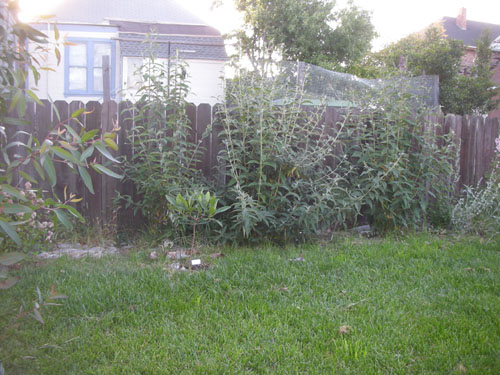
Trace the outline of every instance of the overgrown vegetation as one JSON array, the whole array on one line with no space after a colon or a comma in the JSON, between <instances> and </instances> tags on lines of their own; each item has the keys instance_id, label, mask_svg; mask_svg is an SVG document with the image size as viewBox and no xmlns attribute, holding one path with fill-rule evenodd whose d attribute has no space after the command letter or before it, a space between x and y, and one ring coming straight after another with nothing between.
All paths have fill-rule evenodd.
<instances>
[{"instance_id":1,"label":"overgrown vegetation","mask_svg":"<svg viewBox=\"0 0 500 375\"><path fill-rule=\"evenodd\" d=\"M270 240L278 242L303 241L322 233L354 225L363 214L377 230L426 228L430 224L449 222L456 150L450 139L438 136L428 108L403 87L405 80L392 76L381 90L364 90L364 98L357 91L352 99L355 107L345 108L337 124L325 121L327 102L312 106L304 87L307 77L301 82L286 74L261 75L241 70L238 76L227 86L225 102L219 107L214 119L213 139L218 139L222 146L217 157L218 169L209 180L200 174L198 160L202 138L196 141L186 114L185 96L187 89L180 62L173 63L171 71L151 58L142 69L144 86L139 90L141 97L134 107L136 125L130 137L135 154L126 163L126 174L134 183L141 198L134 205L146 218L150 230L161 238L173 235L186 236L186 226L182 224L173 197L194 197L196 191L204 191L217 197L226 210L218 215L221 226L205 225L204 235L210 239L225 242L240 242Z\"/></svg>"},{"instance_id":2,"label":"overgrown vegetation","mask_svg":"<svg viewBox=\"0 0 500 375\"><path fill-rule=\"evenodd\" d=\"M476 187L472 186L466 187L462 197L458 201L453 210L452 221L454 227L457 231L474 234L491 236L500 233L500 138L496 138L496 142L495 157L492 164L492 171L482 186Z\"/></svg>"},{"instance_id":3,"label":"overgrown vegetation","mask_svg":"<svg viewBox=\"0 0 500 375\"><path fill-rule=\"evenodd\" d=\"M451 135L444 137L438 135L437 112L424 104L424 98L408 94L407 82L401 75L388 78L389 83L375 94L371 93L363 98L357 98L358 107L350 114L345 131L340 134L344 155L345 174L349 177L349 189L356 198L355 204L364 206L361 212L378 231L406 229L424 229L433 224L446 226L449 222L451 209L453 202L455 181L458 171L454 162L459 156Z\"/></svg>"},{"instance_id":4,"label":"overgrown vegetation","mask_svg":"<svg viewBox=\"0 0 500 375\"><path fill-rule=\"evenodd\" d=\"M368 90L362 98L358 91L352 101L356 107L345 108L339 122L335 124L325 122L326 103L318 106L307 106L309 100L301 85L285 83L281 77L263 78L250 74L238 77L228 89L226 104L221 111L223 130L220 134L226 149L220 154L221 172L226 175L227 185L221 194L226 204L232 207L227 216L226 235L241 233L241 240L255 232L258 236L280 241L305 239L324 231L355 224L361 214L378 230L426 228L429 224L448 223L450 217L457 150L450 138L438 136L436 130L439 125L433 120L432 113L419 97L408 94L403 77L389 77L385 86L377 91Z\"/></svg>"},{"instance_id":5,"label":"overgrown vegetation","mask_svg":"<svg viewBox=\"0 0 500 375\"><path fill-rule=\"evenodd\" d=\"M284 59L298 60L337 70L345 70L358 61L370 50L372 40L376 35L369 12L358 7L352 1L346 4L340 9L335 1L325 0L236 0L235 5L236 9L243 15L244 25L230 36L236 40L238 52L252 64L254 70L264 72L268 62L280 56Z\"/></svg>"},{"instance_id":6,"label":"overgrown vegetation","mask_svg":"<svg viewBox=\"0 0 500 375\"><path fill-rule=\"evenodd\" d=\"M117 148L114 132L99 135L97 130L87 131L77 117L86 110L83 108L73 113L69 119L62 118L55 110L55 123L44 138L37 138L31 123L26 118L28 102L44 105L27 85L28 75L32 76L36 84L40 76L38 71L41 67L34 54L50 53L50 48L54 47L54 53L60 57L57 27L55 27L56 42L54 46L48 44L46 35L16 20L17 2L0 5L7 10L0 14L1 33L0 38L0 208L0 246L4 249L10 249L25 245L29 245L29 241L43 233L41 241L50 242L53 235L53 227L61 224L68 228L73 228L71 217L83 222L83 216L71 205L81 200L65 188L63 197L56 196L54 188L57 182L55 163L61 163L80 176L87 189L93 193L92 181L87 168L116 177L120 177L107 167L96 162L92 157L95 151L109 159L108 148ZM27 49L28 43L33 43L31 52Z\"/></svg>"},{"instance_id":7,"label":"overgrown vegetation","mask_svg":"<svg viewBox=\"0 0 500 375\"><path fill-rule=\"evenodd\" d=\"M173 223L169 219L169 203L166 196L175 196L179 193L184 194L186 190L204 186L201 172L196 168L199 157L199 145L202 140L196 141L186 113L187 102L186 97L189 89L186 79L185 64L178 59L172 59L167 63L159 62L152 53L136 73L141 76L142 85L137 92L139 98L130 110L134 115L134 126L128 137L133 149L133 155L125 163L125 176L134 183L139 200L133 203L131 196L120 197L135 207L133 211L142 213L151 231L161 237Z\"/></svg>"},{"instance_id":8,"label":"overgrown vegetation","mask_svg":"<svg viewBox=\"0 0 500 375\"><path fill-rule=\"evenodd\" d=\"M346 181L334 165L332 156L339 136L330 131L327 124L321 120L325 110L325 105L311 107L306 111L307 98L301 87L287 86L278 78L264 78L244 73L236 79L228 90L227 101L219 113L223 129L219 134L225 147L219 156L220 171L226 178L221 193L224 203L233 207L226 215L225 235L239 240L265 238L281 241L305 239L322 229L327 229L335 222L341 224L353 218L354 210ZM274 103L278 98L288 104L281 105Z\"/></svg>"},{"instance_id":9,"label":"overgrown vegetation","mask_svg":"<svg viewBox=\"0 0 500 375\"><path fill-rule=\"evenodd\" d=\"M485 114L498 106L498 89L492 79L493 73L490 69L492 53L490 48L491 38L487 31L483 32L477 43L476 56L472 67L463 68L462 59L465 53L465 44L461 41L447 38L443 26L439 24L433 24L423 32L413 34L390 45L378 52L367 55L362 63L351 70L360 76L372 78L384 76L389 71L399 71L410 76L429 75L438 75L440 81L439 102L444 113L449 113L461 115L478 113Z\"/></svg>"}]
</instances>

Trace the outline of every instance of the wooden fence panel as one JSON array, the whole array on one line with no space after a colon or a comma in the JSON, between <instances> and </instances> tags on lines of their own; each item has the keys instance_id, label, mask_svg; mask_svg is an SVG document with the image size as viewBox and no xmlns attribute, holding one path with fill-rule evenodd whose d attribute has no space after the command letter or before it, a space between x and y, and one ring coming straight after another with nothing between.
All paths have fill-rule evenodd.
<instances>
[{"instance_id":1,"label":"wooden fence panel","mask_svg":"<svg viewBox=\"0 0 500 375\"><path fill-rule=\"evenodd\" d=\"M88 171L91 177L93 186L94 194L86 189L85 191L84 198L85 202L84 213L88 218L96 224L100 223L103 210L101 197L103 193L102 188L102 183L101 174L97 172L92 168L89 168ZM102 107L99 102L88 102L86 109L87 109L85 119L86 130L101 129L101 111ZM89 158L90 162L95 160L98 164L102 162L102 157L96 149L93 155Z\"/></svg>"},{"instance_id":2,"label":"wooden fence panel","mask_svg":"<svg viewBox=\"0 0 500 375\"><path fill-rule=\"evenodd\" d=\"M86 106L87 114L80 114L77 119L81 124L71 118L71 114L77 110L85 107L83 103L78 101L67 103L59 100L52 105L49 101L43 101L43 105L30 103L25 118L34 125L15 128L33 134L41 143L47 138L53 126L67 120L78 133L83 125L87 130L98 129L103 133L112 131L115 126L119 128L117 139L118 151L112 151L113 156L131 160L133 149L129 142L130 132L135 124L133 109L131 102L116 103L112 101L101 104L97 102L89 102ZM430 129L431 124L439 123L435 129L436 134L452 134L454 142L460 149L458 164L459 181L457 191L464 186L477 184L489 171L493 159L496 155L495 140L499 135L500 119L483 118L479 116L462 116L448 115L444 117L428 115L425 129ZM74 206L94 223L108 224L113 221L115 209L113 201L118 190L120 194L130 196L135 201L139 199L133 183L128 180L120 181L100 174L89 167L95 194L86 190L80 177L74 173L63 163L55 163L58 181L54 190L59 199L63 199L64 186L68 186L68 191L84 198L82 202ZM218 157L224 146L219 135L222 128L216 117L217 108L207 104L187 105L186 112L191 128L187 139L200 147L201 157L196 166L208 178L216 178L221 175L217 170L222 168ZM323 115L324 133L333 137L341 131L342 109L327 107ZM122 229L137 228L145 221L140 214L134 216L133 208L120 204L117 225ZM338 164L338 160L343 154L343 146L339 141L335 145L332 155L326 157L325 164L333 168ZM106 164L106 160L97 150L88 160ZM22 171L38 178L36 171L29 167L23 167ZM25 142L29 136L25 134L18 134L15 138ZM50 185L46 181L41 187L50 191ZM15 151L20 155L24 152L22 148L16 147ZM355 132L353 142L357 142ZM17 178L19 184L24 180ZM12 129L7 130L12 133Z\"/></svg>"},{"instance_id":3,"label":"wooden fence panel","mask_svg":"<svg viewBox=\"0 0 500 375\"><path fill-rule=\"evenodd\" d=\"M101 177L102 190L101 199L102 214L104 223L116 225L116 222L114 212L115 211L113 202L116 195L115 191L118 187L118 179L103 174ZM113 101L103 102L101 114L101 133L103 134L112 132L117 127L118 119L117 117L118 113L118 105ZM114 158L120 158L119 152L111 149L109 151ZM106 165L109 161L104 158L102 158L102 160ZM112 166L106 166L112 170L117 169Z\"/></svg>"},{"instance_id":4,"label":"wooden fence panel","mask_svg":"<svg viewBox=\"0 0 500 375\"><path fill-rule=\"evenodd\" d=\"M65 189L68 197L70 193L76 194L76 185L77 183L75 174L74 174L66 163L62 162L62 159L58 158L59 162L55 162L54 165L57 177L57 182L54 190L56 194L61 201L65 201L64 196ZM63 129L63 125L66 124L69 117L69 104L64 101L57 101L53 103L52 110L53 126Z\"/></svg>"},{"instance_id":5,"label":"wooden fence panel","mask_svg":"<svg viewBox=\"0 0 500 375\"><path fill-rule=\"evenodd\" d=\"M202 150L200 163L198 164L197 168L201 169L205 177L211 177L211 160L212 162L211 153L212 152L211 145L211 133L209 133L207 137L205 133L208 127L211 127L212 123L212 107L208 104L200 104L197 109L197 125L196 129L197 139L200 144Z\"/></svg>"},{"instance_id":6,"label":"wooden fence panel","mask_svg":"<svg viewBox=\"0 0 500 375\"><path fill-rule=\"evenodd\" d=\"M118 154L123 158L130 161L132 159L133 151L132 145L130 143L130 132L134 125L134 115L132 103L128 102L121 102L118 107L118 125L120 129L118 135L118 145L119 149ZM142 216L134 214L134 207L127 204L125 200L120 202L117 219L118 231L129 230L141 227L142 223ZM134 184L130 180L126 178L118 183L118 190L122 196L126 196L131 197L132 201L135 201L136 195Z\"/></svg>"},{"instance_id":7,"label":"wooden fence panel","mask_svg":"<svg viewBox=\"0 0 500 375\"><path fill-rule=\"evenodd\" d=\"M218 166L220 171L224 166L219 164L219 154L223 151L224 147L220 134L223 130L223 126L220 117L221 109L220 105L215 105L213 109L212 129L211 136L212 136L211 143L212 150L211 151L211 167L210 165L212 175L219 179L220 183L224 181L224 176L221 176L221 173L218 173L217 168Z\"/></svg>"},{"instance_id":8,"label":"wooden fence panel","mask_svg":"<svg viewBox=\"0 0 500 375\"><path fill-rule=\"evenodd\" d=\"M484 120L480 117L476 117L475 120L476 127L475 132L475 136L476 140L475 145L476 145L474 158L475 158L474 183L474 185L478 185L482 178L485 170L483 163L484 163L482 156L484 152Z\"/></svg>"}]
</instances>

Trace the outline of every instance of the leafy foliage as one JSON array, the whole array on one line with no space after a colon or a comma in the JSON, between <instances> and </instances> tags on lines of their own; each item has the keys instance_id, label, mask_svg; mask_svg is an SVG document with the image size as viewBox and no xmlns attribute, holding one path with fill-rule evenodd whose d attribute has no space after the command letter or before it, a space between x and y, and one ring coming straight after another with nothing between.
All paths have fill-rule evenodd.
<instances>
[{"instance_id":1,"label":"leafy foliage","mask_svg":"<svg viewBox=\"0 0 500 375\"><path fill-rule=\"evenodd\" d=\"M27 25L15 21L16 3L9 3L8 11L0 15L2 29L0 45L0 224L0 241L12 241L18 246L22 244L18 231L31 222L37 212L54 222L72 228L71 216L83 222L83 217L71 204L81 200L72 194L64 194L64 201L59 200L53 190L57 182L55 162L66 164L73 172L80 175L86 187L93 193L92 183L87 169L91 167L100 173L105 173L114 177L121 177L109 169L91 160L94 149L107 158L113 160L106 148L116 146L113 132L100 136L96 130L87 131L77 117L86 110L81 109L73 113L69 119L61 119L56 112L57 121L44 139L38 139L31 128L32 124L25 119L28 102L34 102L43 105L32 90L26 88L28 70L37 82L39 75L40 64L26 48L28 43L45 43L45 47L38 45L35 50L49 51L45 35ZM60 55L57 43L55 49L56 55ZM29 174L28 168L35 172Z\"/></svg>"},{"instance_id":2,"label":"leafy foliage","mask_svg":"<svg viewBox=\"0 0 500 375\"><path fill-rule=\"evenodd\" d=\"M191 251L194 251L196 239L196 231L198 226L207 226L213 222L221 226L223 224L214 217L230 208L228 207L221 207L217 208L218 202L217 198L209 192L205 192L201 191L193 191L184 195L178 194L175 198L171 196L166 196L169 203L169 216L172 223L183 231L185 230L185 226L190 225L192 229L192 236Z\"/></svg>"},{"instance_id":3,"label":"leafy foliage","mask_svg":"<svg viewBox=\"0 0 500 375\"><path fill-rule=\"evenodd\" d=\"M356 73L371 77L384 75L388 71L401 71L411 76L425 75L439 75L440 85L439 100L444 113L469 114L476 112L485 113L496 107L497 103L493 99L496 94L489 69L491 55L489 38L487 34L483 34L478 44L477 57L469 75L461 75L461 60L465 52L465 47L463 42L446 38L443 26L439 24L434 24L421 33L413 34L366 58L364 62L355 69Z\"/></svg>"},{"instance_id":4,"label":"leafy foliage","mask_svg":"<svg viewBox=\"0 0 500 375\"><path fill-rule=\"evenodd\" d=\"M500 138L496 138L496 143L495 156L491 173L485 184L481 187L476 187L470 186L465 188L464 194L454 207L452 214L452 223L455 229L462 232L483 235L499 234L500 230Z\"/></svg>"},{"instance_id":5,"label":"leafy foliage","mask_svg":"<svg viewBox=\"0 0 500 375\"><path fill-rule=\"evenodd\" d=\"M224 204L233 207L227 214L226 235L235 239L267 238L279 241L306 238L322 229L328 229L333 222L344 223L353 210L345 181L339 174L332 157L337 142L337 136L328 131L326 123L322 119L326 106L304 107L308 102L301 86L295 87L283 85L281 79L265 79L243 73L228 89L228 99L219 112L223 131L219 134L226 148L219 154L220 172L227 177L220 195L224 197ZM281 99L286 105L277 105L275 99Z\"/></svg>"},{"instance_id":6,"label":"leafy foliage","mask_svg":"<svg viewBox=\"0 0 500 375\"><path fill-rule=\"evenodd\" d=\"M202 182L202 174L195 168L199 157L199 142L194 142L191 138L191 127L186 111L187 103L186 98L189 88L186 82L186 67L179 59L173 59L166 64L158 62L152 53L149 58L137 71L143 82L137 93L139 98L133 107L135 125L129 137L133 150L133 156L124 162L126 177L132 181L140 198L138 202L133 202L135 211L141 212L151 229L158 233L164 230L168 222L169 205L166 195L175 195L190 186L195 186ZM127 197L130 205L131 198Z\"/></svg>"},{"instance_id":7,"label":"leafy foliage","mask_svg":"<svg viewBox=\"0 0 500 375\"><path fill-rule=\"evenodd\" d=\"M363 205L363 213L379 231L404 228L417 229L433 218L444 215L451 210L455 171L453 160L457 159L457 150L450 137L439 136L437 129L440 125L433 118L431 110L422 103L420 98L405 93L405 80L393 77L392 82L374 97L358 98L359 109L352 112L345 131L341 136L350 165L349 183L352 190L358 191L359 203Z\"/></svg>"},{"instance_id":8,"label":"leafy foliage","mask_svg":"<svg viewBox=\"0 0 500 375\"><path fill-rule=\"evenodd\" d=\"M251 62L255 70L265 71L265 63L270 61L276 53L282 54L282 58L302 61L337 69L344 68L357 61L370 49L371 40L375 37L374 29L368 12L357 7L350 3L346 8L334 10L335 2L319 0L274 0L270 1L254 0L239 0L235 2L237 10L244 14L244 26L234 34L240 50Z\"/></svg>"}]
</instances>

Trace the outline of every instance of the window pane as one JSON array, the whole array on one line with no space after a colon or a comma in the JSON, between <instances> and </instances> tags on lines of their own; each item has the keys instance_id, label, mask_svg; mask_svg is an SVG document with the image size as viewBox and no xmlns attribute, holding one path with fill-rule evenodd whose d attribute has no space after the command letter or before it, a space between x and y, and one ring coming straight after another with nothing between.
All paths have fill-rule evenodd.
<instances>
[{"instance_id":1,"label":"window pane","mask_svg":"<svg viewBox=\"0 0 500 375\"><path fill-rule=\"evenodd\" d=\"M94 43L94 67L102 67L102 57L105 56L110 56L110 65L111 63L111 45L106 43Z\"/></svg>"},{"instance_id":2,"label":"window pane","mask_svg":"<svg viewBox=\"0 0 500 375\"><path fill-rule=\"evenodd\" d=\"M103 72L102 68L94 68L93 71L93 87L94 91L97 91L102 92L103 90Z\"/></svg>"},{"instance_id":3,"label":"window pane","mask_svg":"<svg viewBox=\"0 0 500 375\"><path fill-rule=\"evenodd\" d=\"M85 68L70 67L69 70L69 90L80 90L84 91L88 88L86 86L87 76L87 69Z\"/></svg>"},{"instance_id":4,"label":"window pane","mask_svg":"<svg viewBox=\"0 0 500 375\"><path fill-rule=\"evenodd\" d=\"M69 46L69 65L72 66L86 66L87 64L87 52L86 45L84 44L78 44L80 45Z\"/></svg>"}]
</instances>

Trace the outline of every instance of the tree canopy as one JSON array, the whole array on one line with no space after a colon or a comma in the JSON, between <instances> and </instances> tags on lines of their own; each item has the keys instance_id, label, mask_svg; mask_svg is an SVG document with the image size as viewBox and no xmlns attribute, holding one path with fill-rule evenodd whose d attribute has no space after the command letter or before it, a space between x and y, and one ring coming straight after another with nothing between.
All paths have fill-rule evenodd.
<instances>
[{"instance_id":1,"label":"tree canopy","mask_svg":"<svg viewBox=\"0 0 500 375\"><path fill-rule=\"evenodd\" d=\"M359 61L371 49L371 41L376 36L370 13L357 7L351 1L345 9L335 9L335 1L313 0L235 0L236 9L244 15L244 26L235 33L239 49L250 61L256 69L279 54L283 59L298 60L339 70L344 69L355 62Z\"/></svg>"},{"instance_id":2,"label":"tree canopy","mask_svg":"<svg viewBox=\"0 0 500 375\"><path fill-rule=\"evenodd\" d=\"M475 62L467 74L462 74L462 58L465 52L465 44L461 41L447 38L444 29L440 23L432 25L423 32L410 35L376 53L371 54L365 58L363 64L359 64L355 72L360 75L372 78L381 76L389 72L399 71L410 76L427 75L439 75L440 89L439 100L444 113L466 114L477 113L486 113L496 107L497 103L493 98L496 92L494 88L495 84L491 79L492 75L490 71L491 51L489 47L491 42L487 33L483 33L477 45Z\"/></svg>"}]
</instances>

